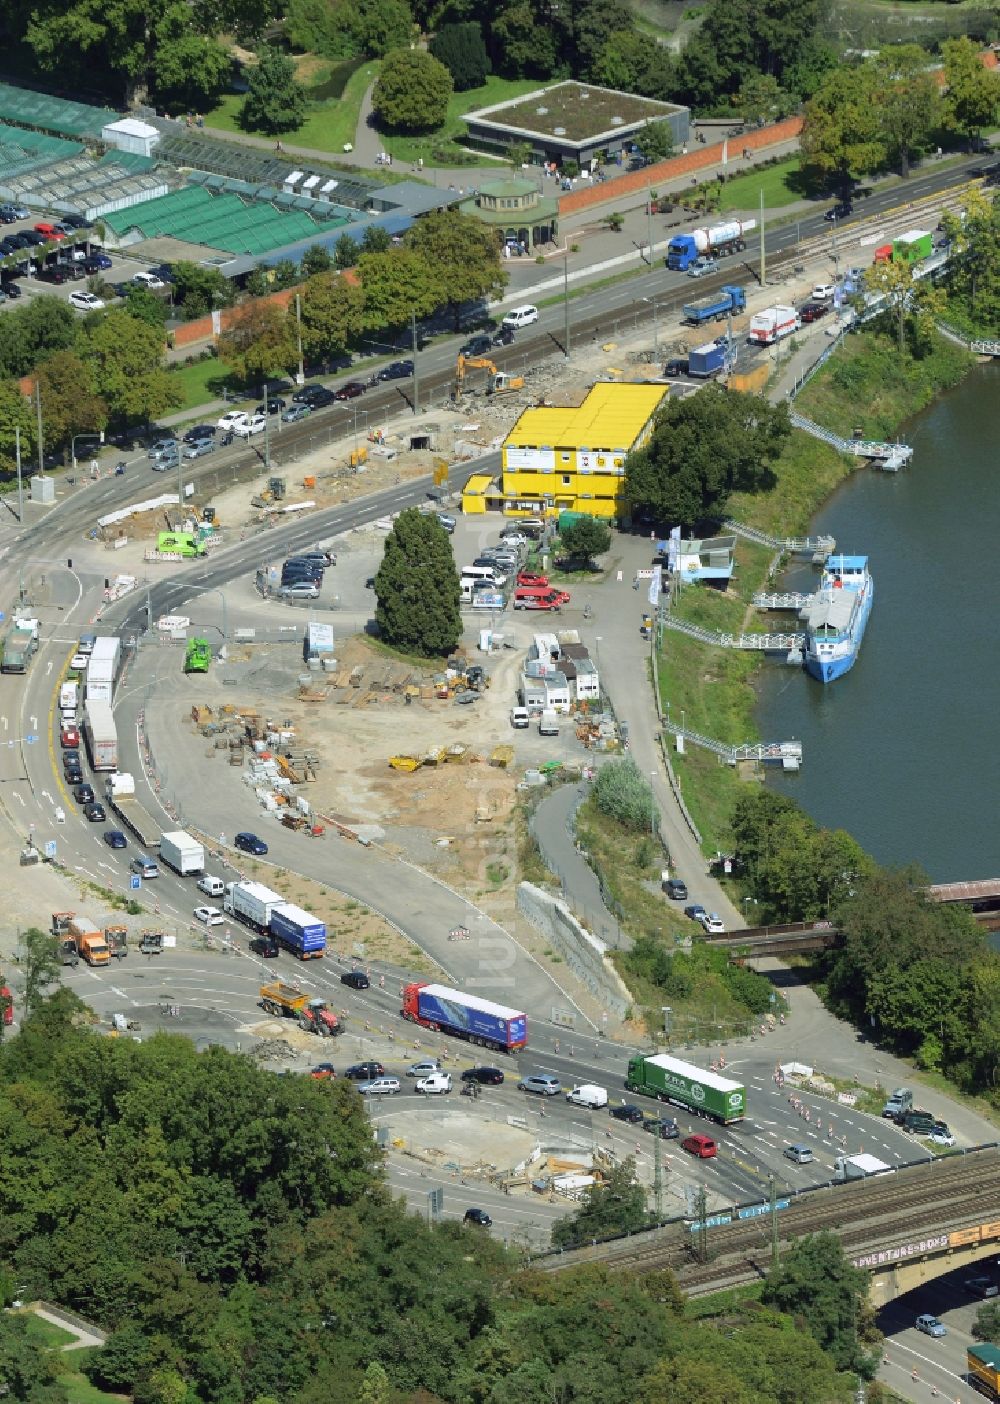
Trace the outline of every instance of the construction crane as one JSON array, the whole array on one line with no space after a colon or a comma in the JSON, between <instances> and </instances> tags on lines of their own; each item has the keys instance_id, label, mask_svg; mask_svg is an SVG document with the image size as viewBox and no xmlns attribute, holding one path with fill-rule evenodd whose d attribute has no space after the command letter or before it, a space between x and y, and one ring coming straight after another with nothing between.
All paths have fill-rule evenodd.
<instances>
[{"instance_id":1,"label":"construction crane","mask_svg":"<svg viewBox=\"0 0 1000 1404\"><path fill-rule=\"evenodd\" d=\"M466 357L460 354L457 361L455 391L456 398L461 391L468 368L485 368L491 373L488 389L488 394L499 394L523 388L525 383L523 376L513 376L499 370L493 361L484 357Z\"/></svg>"}]
</instances>

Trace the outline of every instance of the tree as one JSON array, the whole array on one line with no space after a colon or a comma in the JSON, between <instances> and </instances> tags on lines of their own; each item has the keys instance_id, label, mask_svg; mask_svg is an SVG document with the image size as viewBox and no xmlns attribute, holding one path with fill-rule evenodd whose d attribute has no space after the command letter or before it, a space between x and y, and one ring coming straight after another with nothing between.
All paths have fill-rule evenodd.
<instances>
[{"instance_id":1,"label":"tree","mask_svg":"<svg viewBox=\"0 0 1000 1404\"><path fill-rule=\"evenodd\" d=\"M559 529L560 540L571 562L581 564L587 569L592 568L594 558L608 551L611 545L611 531L607 523L589 515L580 515L570 521Z\"/></svg>"},{"instance_id":2,"label":"tree","mask_svg":"<svg viewBox=\"0 0 1000 1404\"><path fill-rule=\"evenodd\" d=\"M232 321L218 339L219 357L232 366L241 381L252 384L273 374L287 371L297 364L298 357L294 323L289 317L286 309L266 299L252 299L237 310Z\"/></svg>"},{"instance_id":3,"label":"tree","mask_svg":"<svg viewBox=\"0 0 1000 1404\"><path fill-rule=\"evenodd\" d=\"M185 320L194 320L218 308L230 305L234 296L234 285L219 270L189 261L181 260L173 266L174 283L173 287L175 304L181 309Z\"/></svg>"},{"instance_id":4,"label":"tree","mask_svg":"<svg viewBox=\"0 0 1000 1404\"><path fill-rule=\"evenodd\" d=\"M295 130L303 123L306 113L306 97L304 88L296 80L294 62L279 50L269 45L263 45L258 52L258 62L250 72L247 93L239 111L239 124L245 131L260 131L273 136Z\"/></svg>"},{"instance_id":5,"label":"tree","mask_svg":"<svg viewBox=\"0 0 1000 1404\"><path fill-rule=\"evenodd\" d=\"M49 987L59 980L61 972L59 944L57 938L38 928L30 927L23 934L23 950L21 964L24 982L24 993L23 1002L25 1019L30 1018L44 998Z\"/></svg>"},{"instance_id":6,"label":"tree","mask_svg":"<svg viewBox=\"0 0 1000 1404\"><path fill-rule=\"evenodd\" d=\"M592 791L597 807L623 827L645 834L651 833L656 821L656 806L652 788L646 776L641 773L633 758L630 756L620 760L612 760L601 766L593 782Z\"/></svg>"},{"instance_id":7,"label":"tree","mask_svg":"<svg viewBox=\"0 0 1000 1404\"><path fill-rule=\"evenodd\" d=\"M393 247L391 237L388 232L383 226L373 224L366 227L361 242L361 251L365 253L386 253Z\"/></svg>"},{"instance_id":8,"label":"tree","mask_svg":"<svg viewBox=\"0 0 1000 1404\"><path fill-rule=\"evenodd\" d=\"M805 106L801 146L808 163L832 180L844 200L849 199L853 182L858 177L879 167L885 161L886 149L880 127L873 68L866 64L851 67L843 66L832 71L824 78L812 99Z\"/></svg>"},{"instance_id":9,"label":"tree","mask_svg":"<svg viewBox=\"0 0 1000 1404\"><path fill-rule=\"evenodd\" d=\"M4 1397L22 1404L66 1404L68 1394L60 1376L59 1363L54 1352L35 1343L29 1335L27 1320L4 1311L0 1316L0 1377Z\"/></svg>"},{"instance_id":10,"label":"tree","mask_svg":"<svg viewBox=\"0 0 1000 1404\"><path fill-rule=\"evenodd\" d=\"M445 298L446 291L436 269L420 255L407 249L384 253L361 255L356 266L363 290L363 322L368 330L378 330L409 325L414 315L419 319L431 314Z\"/></svg>"},{"instance_id":11,"label":"tree","mask_svg":"<svg viewBox=\"0 0 1000 1404\"><path fill-rule=\"evenodd\" d=\"M630 1156L606 1171L603 1182L587 1187L577 1210L571 1215L557 1221L553 1226L551 1235L553 1244L558 1247L568 1248L592 1241L636 1231L647 1226L651 1218L646 1208L646 1190L635 1178L635 1159Z\"/></svg>"},{"instance_id":12,"label":"tree","mask_svg":"<svg viewBox=\"0 0 1000 1404\"><path fill-rule=\"evenodd\" d=\"M838 1237L833 1232L825 1231L803 1237L787 1250L781 1264L767 1276L762 1296L764 1303L802 1319L811 1335L832 1358L838 1369L856 1371L868 1376L874 1373L874 1360L862 1350L858 1337L858 1324L868 1292L868 1277L864 1270L855 1268L847 1261Z\"/></svg>"},{"instance_id":13,"label":"tree","mask_svg":"<svg viewBox=\"0 0 1000 1404\"><path fill-rule=\"evenodd\" d=\"M22 463L28 462L36 441L36 419L31 402L22 392L18 383L12 380L0 380L0 471L10 475L15 469L17 429L19 433ZM11 319L10 315L4 319L0 319L0 326Z\"/></svg>"},{"instance_id":14,"label":"tree","mask_svg":"<svg viewBox=\"0 0 1000 1404\"><path fill-rule=\"evenodd\" d=\"M906 321L912 298L918 285L913 276L913 267L904 259L890 259L874 264L864 272L863 283L866 292L884 297L887 316L896 323L898 348L901 353L905 350L905 335Z\"/></svg>"},{"instance_id":15,"label":"tree","mask_svg":"<svg viewBox=\"0 0 1000 1404\"><path fill-rule=\"evenodd\" d=\"M372 93L372 107L379 125L388 131L419 132L431 131L442 126L446 117L448 102L454 87L451 75L447 68L428 52L407 49L394 52L385 59Z\"/></svg>"},{"instance_id":16,"label":"tree","mask_svg":"<svg viewBox=\"0 0 1000 1404\"><path fill-rule=\"evenodd\" d=\"M945 211L943 222L953 256L948 269L949 296L963 305L974 325L991 335L1000 329L1000 207L994 201L985 199L980 190L970 189L967 194L963 218Z\"/></svg>"},{"instance_id":17,"label":"tree","mask_svg":"<svg viewBox=\"0 0 1000 1404\"><path fill-rule=\"evenodd\" d=\"M407 652L429 657L445 656L453 650L462 634L459 583L449 536L434 516L421 514L413 507L400 512L386 541L382 563L375 577L376 619L380 636L384 641Z\"/></svg>"},{"instance_id":18,"label":"tree","mask_svg":"<svg viewBox=\"0 0 1000 1404\"><path fill-rule=\"evenodd\" d=\"M271 0L260 0L244 5L230 2L188 5L176 0L123 0L101 7L88 0L43 0L39 6L23 7L21 33L41 70L91 87L102 82L127 108L154 88L170 101L205 101L216 94L228 73L229 54L213 38L221 29L244 41L258 33L278 12Z\"/></svg>"},{"instance_id":19,"label":"tree","mask_svg":"<svg viewBox=\"0 0 1000 1404\"><path fill-rule=\"evenodd\" d=\"M541 77L547 79L568 75L572 54L569 7L547 7L544 13L537 13L530 0L514 0L493 19L488 46L494 71L508 77Z\"/></svg>"},{"instance_id":20,"label":"tree","mask_svg":"<svg viewBox=\"0 0 1000 1404\"><path fill-rule=\"evenodd\" d=\"M673 133L669 123L665 121L647 122L635 137L635 143L646 162L650 164L670 158L674 151Z\"/></svg>"},{"instance_id":21,"label":"tree","mask_svg":"<svg viewBox=\"0 0 1000 1404\"><path fill-rule=\"evenodd\" d=\"M439 278L457 329L462 304L499 296L508 281L502 265L498 238L494 231L475 218L455 211L436 211L415 222L405 237L405 247L425 260Z\"/></svg>"},{"instance_id":22,"label":"tree","mask_svg":"<svg viewBox=\"0 0 1000 1404\"><path fill-rule=\"evenodd\" d=\"M573 64L576 71L589 78L592 74L609 39L614 35L624 33L634 29L635 23L632 11L620 0L578 0L573 7L572 37L574 53Z\"/></svg>"},{"instance_id":23,"label":"tree","mask_svg":"<svg viewBox=\"0 0 1000 1404\"><path fill-rule=\"evenodd\" d=\"M92 366L73 350L58 351L38 366L37 381L41 391L44 438L48 445L68 446L74 436L89 430L96 433L105 427L108 417L107 405L96 390Z\"/></svg>"},{"instance_id":24,"label":"tree","mask_svg":"<svg viewBox=\"0 0 1000 1404\"><path fill-rule=\"evenodd\" d=\"M329 271L333 266L333 259L329 251L325 246L316 244L309 247L303 256L301 262L301 271L304 276L311 276Z\"/></svg>"},{"instance_id":25,"label":"tree","mask_svg":"<svg viewBox=\"0 0 1000 1404\"><path fill-rule=\"evenodd\" d=\"M394 51L407 51L414 36L413 18L409 7L405 0L364 0L352 13L354 17L354 26L361 52L368 57L382 58Z\"/></svg>"},{"instance_id":26,"label":"tree","mask_svg":"<svg viewBox=\"0 0 1000 1404\"><path fill-rule=\"evenodd\" d=\"M980 57L979 46L966 37L943 41L942 48L946 86L944 105L946 120L954 130L964 133L971 144L982 129L995 123L998 104L1000 100L1000 80L994 72L985 68Z\"/></svg>"},{"instance_id":27,"label":"tree","mask_svg":"<svg viewBox=\"0 0 1000 1404\"><path fill-rule=\"evenodd\" d=\"M358 1404L389 1404L391 1396L391 1386L389 1377L380 1363L373 1361L367 1367L358 1397Z\"/></svg>"},{"instance_id":28,"label":"tree","mask_svg":"<svg viewBox=\"0 0 1000 1404\"><path fill-rule=\"evenodd\" d=\"M483 86L490 71L490 62L483 38L481 25L475 21L442 25L432 39L429 46L431 54L446 67L451 75L455 92L462 92Z\"/></svg>"},{"instance_id":29,"label":"tree","mask_svg":"<svg viewBox=\"0 0 1000 1404\"><path fill-rule=\"evenodd\" d=\"M939 89L933 72L928 70L926 50L915 44L886 47L871 61L875 76L875 95L877 100L882 140L890 157L898 161L903 179L909 176L911 157L928 148L932 131L938 126L941 112Z\"/></svg>"},{"instance_id":30,"label":"tree","mask_svg":"<svg viewBox=\"0 0 1000 1404\"><path fill-rule=\"evenodd\" d=\"M342 270L353 267L356 263L360 250L360 245L350 235L345 233L338 238L334 248L334 261L337 269Z\"/></svg>"},{"instance_id":31,"label":"tree","mask_svg":"<svg viewBox=\"0 0 1000 1404\"><path fill-rule=\"evenodd\" d=\"M995 1301L988 1301L978 1308L972 1329L974 1339L994 1344L1000 1342L1000 1305Z\"/></svg>"},{"instance_id":32,"label":"tree","mask_svg":"<svg viewBox=\"0 0 1000 1404\"><path fill-rule=\"evenodd\" d=\"M100 322L87 328L80 355L91 364L95 384L101 386L101 395L107 405L110 419L119 423L146 422L157 418L182 402L182 393L177 383L161 365L164 346L162 333L118 309L111 309Z\"/></svg>"},{"instance_id":33,"label":"tree","mask_svg":"<svg viewBox=\"0 0 1000 1404\"><path fill-rule=\"evenodd\" d=\"M153 291L135 284L129 286L123 301L123 306L129 315L154 327L162 329L166 321L168 309L167 303Z\"/></svg>"},{"instance_id":34,"label":"tree","mask_svg":"<svg viewBox=\"0 0 1000 1404\"><path fill-rule=\"evenodd\" d=\"M630 456L626 464L626 496L632 509L645 508L659 521L692 526L721 514L732 491L765 491L774 481L772 467L791 431L785 406L772 407L763 399L711 386L696 396L670 403L658 414L651 438L645 447Z\"/></svg>"},{"instance_id":35,"label":"tree","mask_svg":"<svg viewBox=\"0 0 1000 1404\"><path fill-rule=\"evenodd\" d=\"M338 276L328 273L310 278L303 286L300 299L303 348L309 356L322 358L342 351L361 333L364 296L360 288Z\"/></svg>"},{"instance_id":36,"label":"tree","mask_svg":"<svg viewBox=\"0 0 1000 1404\"><path fill-rule=\"evenodd\" d=\"M777 80L772 74L751 73L746 76L733 100L741 121L745 126L758 126L786 115L789 108L789 100Z\"/></svg>"}]
</instances>

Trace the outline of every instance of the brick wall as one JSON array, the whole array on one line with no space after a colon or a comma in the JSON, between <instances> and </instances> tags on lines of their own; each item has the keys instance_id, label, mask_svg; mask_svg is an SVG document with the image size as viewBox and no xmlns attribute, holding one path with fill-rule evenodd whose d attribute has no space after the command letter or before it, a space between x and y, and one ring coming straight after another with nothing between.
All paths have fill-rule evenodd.
<instances>
[{"instance_id":1,"label":"brick wall","mask_svg":"<svg viewBox=\"0 0 1000 1404\"><path fill-rule=\"evenodd\" d=\"M173 333L173 342L175 349L196 346L216 339L213 327L213 317L210 315L181 324ZM301 285L293 287L265 295L261 300L271 302L279 306L287 307L293 300ZM219 320L220 331L225 331L237 320L245 303L235 307L221 309Z\"/></svg>"},{"instance_id":2,"label":"brick wall","mask_svg":"<svg viewBox=\"0 0 1000 1404\"><path fill-rule=\"evenodd\" d=\"M657 189L665 183L722 163L724 142L710 145L697 145L685 155L680 155L637 171L628 172L616 178L597 183L590 181L580 183L576 189L562 196L558 202L561 217L593 206L613 202L625 196L652 188ZM741 153L744 148L758 151L796 139L801 131L803 122L802 117L796 116L728 140L729 168L739 170Z\"/></svg>"}]
</instances>

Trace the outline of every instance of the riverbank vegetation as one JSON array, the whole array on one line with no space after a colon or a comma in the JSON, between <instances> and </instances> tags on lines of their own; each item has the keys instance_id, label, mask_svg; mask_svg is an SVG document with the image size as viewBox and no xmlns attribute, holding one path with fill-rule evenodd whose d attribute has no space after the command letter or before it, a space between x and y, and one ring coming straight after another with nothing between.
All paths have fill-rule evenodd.
<instances>
[{"instance_id":1,"label":"riverbank vegetation","mask_svg":"<svg viewBox=\"0 0 1000 1404\"><path fill-rule=\"evenodd\" d=\"M54 1300L109 1333L106 1345L71 1356L88 1380L70 1379L49 1335L22 1317L0 1310L0 1375L10 1396L30 1404L96 1404L110 1395L144 1404L497 1404L506 1399L573 1404L660 1404L698 1392L744 1404L848 1404L853 1391L851 1342L833 1341L809 1306L824 1288L816 1272L774 1275L774 1306L728 1304L721 1322L692 1313L670 1272L614 1273L594 1264L550 1275L527 1266L519 1252L453 1219L431 1226L391 1197L361 1099L351 1084L275 1075L217 1046L200 1053L183 1037L157 1034L142 1044L99 1037L86 1024L88 1013L73 993L59 988L0 1048L0 1307L19 1296ZM621 1173L582 1206L580 1227L614 1231L619 1217L644 1221L645 1196Z\"/></svg>"},{"instance_id":2,"label":"riverbank vegetation","mask_svg":"<svg viewBox=\"0 0 1000 1404\"><path fill-rule=\"evenodd\" d=\"M984 930L967 910L934 902L926 896L927 877L917 870L897 871L880 868L846 832L821 829L791 798L765 790L743 792L734 810L733 833L736 874L741 890L756 903L761 923L827 919L842 932L843 945L816 959L812 976L830 1008L866 1031L879 1045L931 1072L942 1073L963 1092L983 1093L994 1108L1000 1106L1000 1002L1000 956L988 944Z\"/></svg>"}]
</instances>

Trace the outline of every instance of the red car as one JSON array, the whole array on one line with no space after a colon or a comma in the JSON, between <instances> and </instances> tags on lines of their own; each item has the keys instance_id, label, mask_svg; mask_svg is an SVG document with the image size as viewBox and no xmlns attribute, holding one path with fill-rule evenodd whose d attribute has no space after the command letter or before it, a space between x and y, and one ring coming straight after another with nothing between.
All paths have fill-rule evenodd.
<instances>
[{"instance_id":1,"label":"red car","mask_svg":"<svg viewBox=\"0 0 1000 1404\"><path fill-rule=\"evenodd\" d=\"M0 986L0 1008L2 1011L3 1023L8 1026L13 1023L14 1015L13 1001L10 989L6 986Z\"/></svg>"},{"instance_id":2,"label":"red car","mask_svg":"<svg viewBox=\"0 0 1000 1404\"><path fill-rule=\"evenodd\" d=\"M517 587L547 587L549 582L545 575L528 572L522 572L517 576Z\"/></svg>"},{"instance_id":3,"label":"red car","mask_svg":"<svg viewBox=\"0 0 1000 1404\"><path fill-rule=\"evenodd\" d=\"M332 1064L328 1063L321 1063L313 1068L310 1073L310 1077L316 1080L331 1080L336 1078L335 1070Z\"/></svg>"},{"instance_id":4,"label":"red car","mask_svg":"<svg viewBox=\"0 0 1000 1404\"><path fill-rule=\"evenodd\" d=\"M79 747L80 741L79 732L77 728L67 727L62 730L60 734L60 743L62 748L75 748Z\"/></svg>"},{"instance_id":5,"label":"red car","mask_svg":"<svg viewBox=\"0 0 1000 1404\"><path fill-rule=\"evenodd\" d=\"M714 1158L717 1154L717 1147L715 1141L710 1137L700 1133L696 1133L689 1136L681 1141L681 1148L698 1158Z\"/></svg>"},{"instance_id":6,"label":"red car","mask_svg":"<svg viewBox=\"0 0 1000 1404\"><path fill-rule=\"evenodd\" d=\"M335 391L334 398L339 401L342 401L359 397L365 393L366 388L361 382L355 381L349 381Z\"/></svg>"},{"instance_id":7,"label":"red car","mask_svg":"<svg viewBox=\"0 0 1000 1404\"><path fill-rule=\"evenodd\" d=\"M42 222L34 225L34 231L44 237L47 241L58 242L64 240L65 234L51 223L47 222Z\"/></svg>"}]
</instances>

